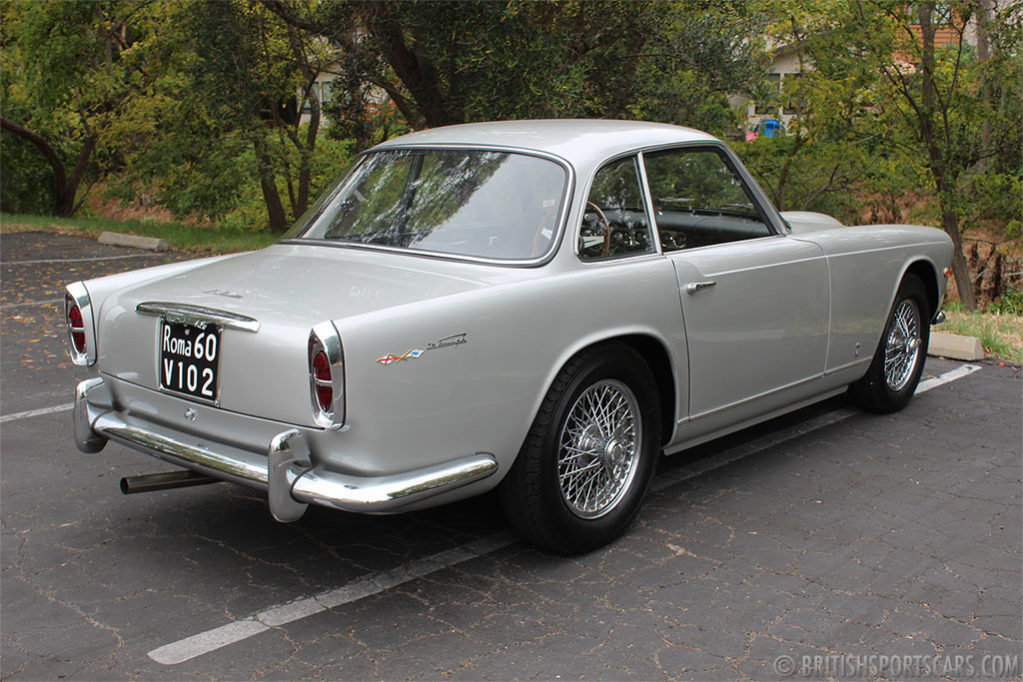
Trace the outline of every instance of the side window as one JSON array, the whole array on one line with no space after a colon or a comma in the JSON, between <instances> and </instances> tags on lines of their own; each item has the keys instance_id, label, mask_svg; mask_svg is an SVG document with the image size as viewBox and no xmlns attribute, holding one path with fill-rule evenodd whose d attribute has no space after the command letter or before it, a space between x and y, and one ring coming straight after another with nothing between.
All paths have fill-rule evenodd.
<instances>
[{"instance_id":1,"label":"side window","mask_svg":"<svg viewBox=\"0 0 1023 682\"><path fill-rule=\"evenodd\" d=\"M722 152L712 149L681 149L644 154L644 161L663 252L768 236L772 232L757 210L751 196L742 181L727 163Z\"/></svg>"},{"instance_id":2,"label":"side window","mask_svg":"<svg viewBox=\"0 0 1023 682\"><path fill-rule=\"evenodd\" d=\"M628 157L614 162L600 169L595 176L585 209L579 240L578 250L581 260L588 261L654 252L649 221L645 211L637 164L635 157Z\"/></svg>"}]
</instances>

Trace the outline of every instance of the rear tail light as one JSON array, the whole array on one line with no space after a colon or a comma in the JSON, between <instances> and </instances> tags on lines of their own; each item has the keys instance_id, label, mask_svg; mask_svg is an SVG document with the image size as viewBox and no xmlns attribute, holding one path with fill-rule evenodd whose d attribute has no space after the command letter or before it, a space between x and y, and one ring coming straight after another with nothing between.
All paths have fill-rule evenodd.
<instances>
[{"instance_id":1,"label":"rear tail light","mask_svg":"<svg viewBox=\"0 0 1023 682\"><path fill-rule=\"evenodd\" d=\"M344 422L344 385L342 348L340 338L332 323L326 322L315 326L311 332L308 343L308 366L312 406L315 420L318 425L327 428L339 428Z\"/></svg>"},{"instance_id":2,"label":"rear tail light","mask_svg":"<svg viewBox=\"0 0 1023 682\"><path fill-rule=\"evenodd\" d=\"M69 349L72 361L77 365L92 365L96 358L96 350L91 301L87 291L81 281L67 286L65 297L65 319L68 330Z\"/></svg>"},{"instance_id":3,"label":"rear tail light","mask_svg":"<svg viewBox=\"0 0 1023 682\"><path fill-rule=\"evenodd\" d=\"M86 352L86 343L84 321L80 309L69 293L65 295L65 305L67 321L72 348L76 353L83 354Z\"/></svg>"},{"instance_id":4,"label":"rear tail light","mask_svg":"<svg viewBox=\"0 0 1023 682\"><path fill-rule=\"evenodd\" d=\"M318 342L310 342L310 358L312 380L314 388L316 402L319 409L325 412L331 411L333 402L333 382L330 364L325 351Z\"/></svg>"}]
</instances>

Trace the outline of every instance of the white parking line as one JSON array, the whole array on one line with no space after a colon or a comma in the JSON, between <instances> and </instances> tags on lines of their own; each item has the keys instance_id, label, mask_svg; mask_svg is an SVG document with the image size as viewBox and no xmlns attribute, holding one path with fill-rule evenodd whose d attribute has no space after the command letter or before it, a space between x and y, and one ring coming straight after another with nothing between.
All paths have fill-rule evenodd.
<instances>
[{"instance_id":1,"label":"white parking line","mask_svg":"<svg viewBox=\"0 0 1023 682\"><path fill-rule=\"evenodd\" d=\"M417 578L493 552L514 542L516 538L504 533L498 533L419 560L408 565L362 577L341 587L272 607L247 618L231 622L160 647L147 653L152 660L165 665L178 664L269 630L339 606L378 594ZM652 486L654 491L662 490L682 481L724 466L739 459L856 415L860 411L850 408L841 408L807 421L743 444L675 471L659 474ZM920 383L915 393L920 394L964 377L982 369L975 365L964 365Z\"/></svg>"},{"instance_id":2,"label":"white parking line","mask_svg":"<svg viewBox=\"0 0 1023 682\"><path fill-rule=\"evenodd\" d=\"M10 304L0 305L0 309L4 309L25 307L42 305L47 304L54 304L63 302L64 299L60 298L55 298L53 299L49 299Z\"/></svg>"},{"instance_id":3,"label":"white parking line","mask_svg":"<svg viewBox=\"0 0 1023 682\"><path fill-rule=\"evenodd\" d=\"M944 373L936 377L924 381L919 384L914 395L924 393L932 389L959 379L981 370L981 366L968 364L964 364L957 368Z\"/></svg>"},{"instance_id":4,"label":"white parking line","mask_svg":"<svg viewBox=\"0 0 1023 682\"><path fill-rule=\"evenodd\" d=\"M74 406L74 403L67 403L65 404L14 413L0 417L0 423L6 423L12 421L33 417L71 410Z\"/></svg>"},{"instance_id":5,"label":"white parking line","mask_svg":"<svg viewBox=\"0 0 1023 682\"><path fill-rule=\"evenodd\" d=\"M361 578L341 587L264 610L248 618L232 622L152 650L147 654L152 660L165 665L177 664L245 639L278 626L299 620L308 616L379 593L426 575L493 552L514 542L515 538L505 533L498 533L416 561L411 564Z\"/></svg>"}]
</instances>

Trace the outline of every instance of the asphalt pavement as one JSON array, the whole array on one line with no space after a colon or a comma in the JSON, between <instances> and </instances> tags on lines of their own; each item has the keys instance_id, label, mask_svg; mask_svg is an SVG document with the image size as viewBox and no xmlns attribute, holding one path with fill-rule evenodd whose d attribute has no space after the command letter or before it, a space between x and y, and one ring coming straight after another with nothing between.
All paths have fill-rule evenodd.
<instances>
[{"instance_id":1,"label":"asphalt pavement","mask_svg":"<svg viewBox=\"0 0 1023 682\"><path fill-rule=\"evenodd\" d=\"M60 296L67 281L185 258L100 245L90 240L38 233L0 234L0 560L0 679L671 679L1020 678L1023 655L1023 394L1018 367L928 359L923 390L904 411L888 416L864 415L837 398L662 461L649 501L626 537L605 548L573 559L546 554L515 538L491 495L425 512L375 518L312 508L297 525L276 524L258 493L228 483L122 497L119 477L170 468L115 444L94 455L79 454L72 442L69 404L76 373L65 352Z\"/></svg>"}]
</instances>

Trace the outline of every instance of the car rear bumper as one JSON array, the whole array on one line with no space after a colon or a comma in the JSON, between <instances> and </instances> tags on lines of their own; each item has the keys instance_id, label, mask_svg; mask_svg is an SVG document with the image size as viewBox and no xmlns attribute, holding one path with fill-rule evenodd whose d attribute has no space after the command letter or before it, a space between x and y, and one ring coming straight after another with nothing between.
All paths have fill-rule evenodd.
<instances>
[{"instance_id":1,"label":"car rear bumper","mask_svg":"<svg viewBox=\"0 0 1023 682\"><path fill-rule=\"evenodd\" d=\"M280 521L293 521L300 518L310 503L347 511L367 513L385 513L399 511L406 506L489 477L499 468L496 459L490 453L477 453L432 466L394 474L369 476L337 472L315 464L316 459L303 430L279 423L234 416L238 420L249 420L247 432L256 434L245 447L189 432L124 410L119 410L110 387L102 376L82 381L76 388L74 412L75 443L82 452L95 453L112 441L169 462L215 478L239 483L267 491L272 514Z\"/></svg>"}]
</instances>

